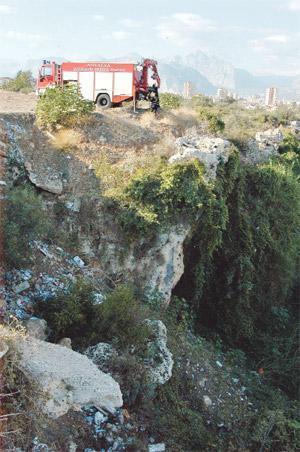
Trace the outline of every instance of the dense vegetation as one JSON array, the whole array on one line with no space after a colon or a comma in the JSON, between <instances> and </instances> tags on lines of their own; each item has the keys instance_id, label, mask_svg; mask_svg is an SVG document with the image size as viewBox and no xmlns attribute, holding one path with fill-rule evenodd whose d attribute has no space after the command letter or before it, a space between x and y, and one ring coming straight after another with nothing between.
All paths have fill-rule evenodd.
<instances>
[{"instance_id":1,"label":"dense vegetation","mask_svg":"<svg viewBox=\"0 0 300 452\"><path fill-rule=\"evenodd\" d=\"M34 87L34 80L31 72L29 71L19 71L14 79L10 80L9 80L2 85L1 88L2 89L10 91L25 93L26 94L32 92Z\"/></svg>"}]
</instances>

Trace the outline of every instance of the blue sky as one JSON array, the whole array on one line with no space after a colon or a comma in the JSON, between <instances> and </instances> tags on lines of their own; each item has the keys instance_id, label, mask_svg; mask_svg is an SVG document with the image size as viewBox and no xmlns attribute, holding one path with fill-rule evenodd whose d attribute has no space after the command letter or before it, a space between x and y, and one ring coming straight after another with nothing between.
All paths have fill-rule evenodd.
<instances>
[{"instance_id":1,"label":"blue sky","mask_svg":"<svg viewBox=\"0 0 300 452\"><path fill-rule=\"evenodd\" d=\"M131 53L160 58L171 58L176 55L183 55L200 50L216 56L257 74L300 74L300 0L128 0L0 0L0 59L7 59L11 58L21 60L41 58L53 55L71 59L86 59L98 56L111 58Z\"/></svg>"}]
</instances>

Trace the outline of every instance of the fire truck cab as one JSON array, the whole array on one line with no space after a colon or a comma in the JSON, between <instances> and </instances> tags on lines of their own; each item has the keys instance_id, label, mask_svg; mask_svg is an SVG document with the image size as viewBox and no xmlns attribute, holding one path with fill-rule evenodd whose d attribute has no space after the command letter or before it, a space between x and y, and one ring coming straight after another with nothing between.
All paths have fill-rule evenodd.
<instances>
[{"instance_id":1,"label":"fire truck cab","mask_svg":"<svg viewBox=\"0 0 300 452\"><path fill-rule=\"evenodd\" d=\"M154 83L158 89L160 85L160 78L158 74L156 60L144 59L141 63L123 62L65 62L61 64L44 60L42 65L39 70L36 90L38 95L42 95L46 89L56 86L63 86L69 83L77 84L83 97L94 102L101 108L106 108L114 105L118 105L127 100L146 98Z\"/></svg>"}]
</instances>

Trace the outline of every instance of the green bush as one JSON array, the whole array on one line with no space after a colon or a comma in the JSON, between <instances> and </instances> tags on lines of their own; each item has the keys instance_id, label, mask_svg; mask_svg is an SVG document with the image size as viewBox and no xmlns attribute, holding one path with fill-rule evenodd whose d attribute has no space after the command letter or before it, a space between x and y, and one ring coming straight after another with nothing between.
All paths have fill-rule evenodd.
<instances>
[{"instance_id":1,"label":"green bush","mask_svg":"<svg viewBox=\"0 0 300 452\"><path fill-rule=\"evenodd\" d=\"M183 98L179 95L171 93L161 93L159 96L161 109L162 108L166 110L173 110L177 109L181 106L183 102Z\"/></svg>"},{"instance_id":2,"label":"green bush","mask_svg":"<svg viewBox=\"0 0 300 452\"><path fill-rule=\"evenodd\" d=\"M38 126L46 128L54 128L58 125L69 126L74 125L84 119L94 110L95 106L93 102L84 100L77 86L69 84L63 87L59 86L47 89L43 96L39 99L36 110L36 115Z\"/></svg>"},{"instance_id":3,"label":"green bush","mask_svg":"<svg viewBox=\"0 0 300 452\"><path fill-rule=\"evenodd\" d=\"M29 93L33 91L34 84L34 80L31 72L29 71L19 71L14 79L8 81L2 85L1 89L12 91L16 92Z\"/></svg>"},{"instance_id":4,"label":"green bush","mask_svg":"<svg viewBox=\"0 0 300 452\"><path fill-rule=\"evenodd\" d=\"M4 228L5 232L5 241L6 259L9 266L18 268L28 263L30 256L30 249L29 245L31 240L37 240L48 235L51 231L51 226L49 222L48 217L44 209L41 196L37 195L36 191L32 187L26 186L19 186L11 189L8 195L6 205L6 215Z\"/></svg>"},{"instance_id":5,"label":"green bush","mask_svg":"<svg viewBox=\"0 0 300 452\"><path fill-rule=\"evenodd\" d=\"M210 196L209 188L203 176L204 170L200 163L196 161L184 164L164 165L154 174L143 173L137 174L129 183L124 191L123 208L120 219L123 227L126 232L141 234L147 235L150 232L173 221L178 221L178 216L183 217L192 216L195 218L203 204L204 200L207 201Z\"/></svg>"},{"instance_id":6,"label":"green bush","mask_svg":"<svg viewBox=\"0 0 300 452\"><path fill-rule=\"evenodd\" d=\"M300 157L300 142L298 138L292 133L288 133L284 138L278 150L279 154L285 154L289 152L292 152L296 154Z\"/></svg>"},{"instance_id":7,"label":"green bush","mask_svg":"<svg viewBox=\"0 0 300 452\"><path fill-rule=\"evenodd\" d=\"M114 342L116 346L125 349L132 346L142 350L146 343L149 334L149 330L143 322L147 315L147 311L137 299L132 289L125 286L121 286L108 294L104 302L100 304L96 304L94 300L94 293L91 284L83 280L79 280L75 284L71 286L67 292L63 291L57 294L57 296L47 302L37 300L36 307L37 311L47 322L52 332L51 339L57 341L64 337L70 337L75 347L83 348L97 343L102 341Z\"/></svg>"},{"instance_id":8,"label":"green bush","mask_svg":"<svg viewBox=\"0 0 300 452\"><path fill-rule=\"evenodd\" d=\"M201 119L207 122L208 128L209 131L214 134L224 131L225 127L225 124L221 117L216 115L211 109L204 107L203 107L198 110L200 119Z\"/></svg>"}]
</instances>

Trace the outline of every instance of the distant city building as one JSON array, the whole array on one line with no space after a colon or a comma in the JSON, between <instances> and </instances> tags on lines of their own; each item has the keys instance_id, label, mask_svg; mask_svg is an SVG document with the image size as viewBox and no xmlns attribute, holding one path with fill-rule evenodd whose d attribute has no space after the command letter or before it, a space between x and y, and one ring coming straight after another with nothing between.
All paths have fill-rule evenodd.
<instances>
[{"instance_id":1,"label":"distant city building","mask_svg":"<svg viewBox=\"0 0 300 452\"><path fill-rule=\"evenodd\" d=\"M266 106L275 106L277 103L278 93L278 89L274 87L271 87L266 90L265 103Z\"/></svg>"},{"instance_id":2,"label":"distant city building","mask_svg":"<svg viewBox=\"0 0 300 452\"><path fill-rule=\"evenodd\" d=\"M217 96L216 96L218 100L223 100L227 99L229 94L227 90L223 88L219 88L217 91Z\"/></svg>"},{"instance_id":3,"label":"distant city building","mask_svg":"<svg viewBox=\"0 0 300 452\"><path fill-rule=\"evenodd\" d=\"M184 82L183 91L183 97L186 99L188 99L192 97L196 93L194 85L190 81L186 81Z\"/></svg>"},{"instance_id":4,"label":"distant city building","mask_svg":"<svg viewBox=\"0 0 300 452\"><path fill-rule=\"evenodd\" d=\"M13 80L9 77L0 77L0 86L4 85L6 83L11 80Z\"/></svg>"}]
</instances>

